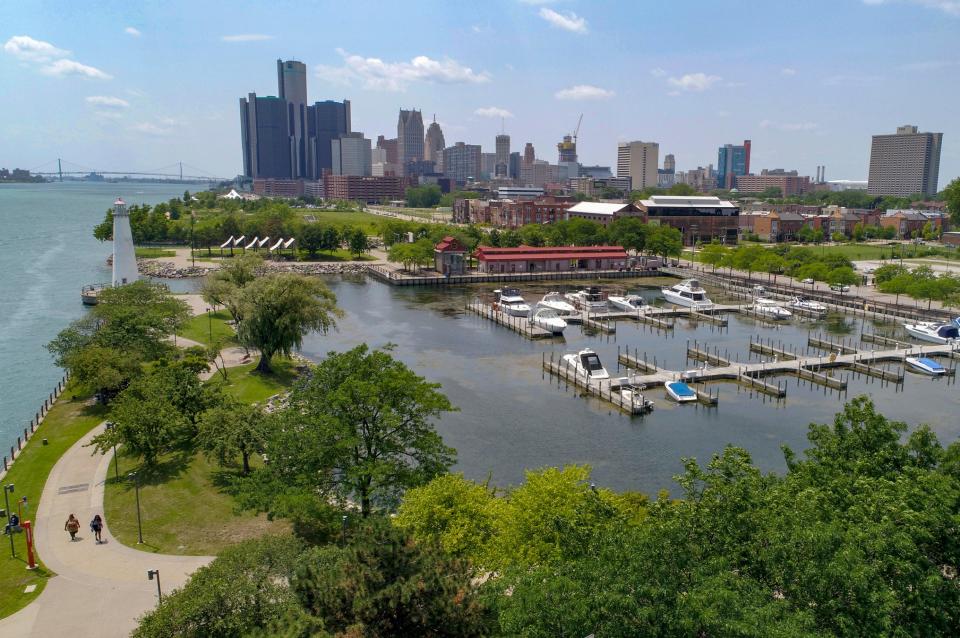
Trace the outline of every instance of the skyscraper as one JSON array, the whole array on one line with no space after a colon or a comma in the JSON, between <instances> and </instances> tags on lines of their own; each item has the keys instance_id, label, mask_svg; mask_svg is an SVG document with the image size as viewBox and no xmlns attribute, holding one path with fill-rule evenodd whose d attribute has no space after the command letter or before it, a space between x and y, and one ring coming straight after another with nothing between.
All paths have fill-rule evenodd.
<instances>
[{"instance_id":1,"label":"skyscraper","mask_svg":"<svg viewBox=\"0 0 960 638\"><path fill-rule=\"evenodd\" d=\"M918 132L918 127L910 125L897 127L897 134L873 135L872 140L868 180L868 194L881 196L886 195L905 197L918 193L928 196L935 195L938 191L939 165L942 140L942 133Z\"/></svg>"},{"instance_id":2,"label":"skyscraper","mask_svg":"<svg viewBox=\"0 0 960 638\"><path fill-rule=\"evenodd\" d=\"M656 187L658 183L659 147L658 143L637 141L618 143L617 177L630 177L633 190L641 190L650 187Z\"/></svg>"},{"instance_id":3,"label":"skyscraper","mask_svg":"<svg viewBox=\"0 0 960 638\"><path fill-rule=\"evenodd\" d=\"M266 178L288 179L292 177L291 155L289 141L286 102L277 97L257 97L255 93L250 93L247 98L240 98L241 123L244 175L253 179Z\"/></svg>"},{"instance_id":4,"label":"skyscraper","mask_svg":"<svg viewBox=\"0 0 960 638\"><path fill-rule=\"evenodd\" d=\"M495 177L508 178L510 158L510 136L506 134L502 133L495 137L495 168L494 173Z\"/></svg>"},{"instance_id":5,"label":"skyscraper","mask_svg":"<svg viewBox=\"0 0 960 638\"><path fill-rule=\"evenodd\" d=\"M454 146L444 149L443 158L444 174L454 180L459 186L470 180L477 179L481 168L481 147L477 145L468 145L462 142L457 142Z\"/></svg>"},{"instance_id":6,"label":"skyscraper","mask_svg":"<svg viewBox=\"0 0 960 638\"><path fill-rule=\"evenodd\" d=\"M325 170L335 172L333 159L331 154L332 142L342 135L351 133L351 104L348 99L342 102L328 101L318 102L308 108L308 167L307 176L312 179L321 179Z\"/></svg>"},{"instance_id":7,"label":"skyscraper","mask_svg":"<svg viewBox=\"0 0 960 638\"><path fill-rule=\"evenodd\" d=\"M509 158L508 177L515 180L519 179L521 174L521 154L518 152L511 152Z\"/></svg>"},{"instance_id":8,"label":"skyscraper","mask_svg":"<svg viewBox=\"0 0 960 638\"><path fill-rule=\"evenodd\" d=\"M306 153L307 141L307 100L306 67L302 62L294 61L284 61L277 59L278 83L278 94L280 99L286 101L287 113L287 122L291 159L292 177L298 178L307 177L307 157Z\"/></svg>"},{"instance_id":9,"label":"skyscraper","mask_svg":"<svg viewBox=\"0 0 960 638\"><path fill-rule=\"evenodd\" d=\"M445 147L445 140L441 129L435 117L427 129L424 142L424 155L423 159L433 161L441 164L443 151Z\"/></svg>"},{"instance_id":10,"label":"skyscraper","mask_svg":"<svg viewBox=\"0 0 960 638\"><path fill-rule=\"evenodd\" d=\"M717 188L730 189L735 188L736 177L749 174L750 168L751 141L746 139L742 145L735 145L727 144L719 148L718 153Z\"/></svg>"},{"instance_id":11,"label":"skyscraper","mask_svg":"<svg viewBox=\"0 0 960 638\"><path fill-rule=\"evenodd\" d=\"M676 166L674 154L667 154L664 159L664 164L663 166L664 170L670 173L675 173Z\"/></svg>"},{"instance_id":12,"label":"skyscraper","mask_svg":"<svg viewBox=\"0 0 960 638\"><path fill-rule=\"evenodd\" d=\"M400 109L397 128L398 134L397 140L398 150L398 159L401 175L406 175L406 162L416 162L424 159L424 130L421 112L417 110L406 110Z\"/></svg>"},{"instance_id":13,"label":"skyscraper","mask_svg":"<svg viewBox=\"0 0 960 638\"><path fill-rule=\"evenodd\" d=\"M332 174L337 175L368 176L372 175L371 150L371 141L360 133L355 133L346 133L331 141Z\"/></svg>"},{"instance_id":14,"label":"skyscraper","mask_svg":"<svg viewBox=\"0 0 960 638\"><path fill-rule=\"evenodd\" d=\"M523 185L531 185L533 180L533 167L536 160L534 145L528 141L525 145L522 160L520 166L520 174L519 178Z\"/></svg>"},{"instance_id":15,"label":"skyscraper","mask_svg":"<svg viewBox=\"0 0 960 638\"><path fill-rule=\"evenodd\" d=\"M563 163L567 162L571 163L575 163L578 161L577 150L577 144L572 135L565 135L560 143L557 144L559 156L558 162Z\"/></svg>"}]
</instances>

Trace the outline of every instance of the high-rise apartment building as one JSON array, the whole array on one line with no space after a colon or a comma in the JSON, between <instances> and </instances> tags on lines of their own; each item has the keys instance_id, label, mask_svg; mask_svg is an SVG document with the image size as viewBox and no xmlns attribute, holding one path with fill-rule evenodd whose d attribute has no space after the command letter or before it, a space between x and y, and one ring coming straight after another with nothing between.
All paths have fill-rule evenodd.
<instances>
[{"instance_id":1,"label":"high-rise apartment building","mask_svg":"<svg viewBox=\"0 0 960 638\"><path fill-rule=\"evenodd\" d=\"M241 122L241 129L244 175L254 179L267 178L290 179L292 175L291 157L289 141L286 102L278 97L257 97L255 93L250 93L247 98L240 98Z\"/></svg>"},{"instance_id":2,"label":"high-rise apartment building","mask_svg":"<svg viewBox=\"0 0 960 638\"><path fill-rule=\"evenodd\" d=\"M342 135L351 133L351 105L349 99L342 102L328 101L318 102L308 108L308 120L307 124L308 142L308 165L307 176L311 179L320 179L323 175L325 170L337 174L334 170L335 165L331 154L332 142L338 139Z\"/></svg>"},{"instance_id":3,"label":"high-rise apartment building","mask_svg":"<svg viewBox=\"0 0 960 638\"><path fill-rule=\"evenodd\" d=\"M666 154L664 160L663 166L664 170L670 173L675 173L676 167L675 156L672 154Z\"/></svg>"},{"instance_id":4,"label":"high-rise apartment building","mask_svg":"<svg viewBox=\"0 0 960 638\"><path fill-rule=\"evenodd\" d=\"M400 109L397 128L398 135L397 140L398 158L401 174L405 174L405 167L408 162L418 162L424 159L424 143L425 135L421 112L417 110L406 110Z\"/></svg>"},{"instance_id":5,"label":"high-rise apartment building","mask_svg":"<svg viewBox=\"0 0 960 638\"><path fill-rule=\"evenodd\" d=\"M337 175L360 176L370 176L372 172L371 149L371 141L360 132L343 134L337 139L331 141L332 174Z\"/></svg>"},{"instance_id":6,"label":"high-rise apartment building","mask_svg":"<svg viewBox=\"0 0 960 638\"><path fill-rule=\"evenodd\" d=\"M443 160L444 174L452 179L459 185L463 185L468 181L478 179L481 168L481 145L469 145L458 141L454 146L443 149Z\"/></svg>"},{"instance_id":7,"label":"high-rise apartment building","mask_svg":"<svg viewBox=\"0 0 960 638\"><path fill-rule=\"evenodd\" d=\"M495 175L496 163L496 153L491 153L481 152L481 162L480 173L482 179L490 179Z\"/></svg>"},{"instance_id":8,"label":"high-rise apartment building","mask_svg":"<svg viewBox=\"0 0 960 638\"><path fill-rule=\"evenodd\" d=\"M436 121L435 115L433 120L427 129L424 141L424 155L423 159L433 161L436 163L442 162L442 153L445 146L445 140L440 126Z\"/></svg>"},{"instance_id":9,"label":"high-rise apartment building","mask_svg":"<svg viewBox=\"0 0 960 638\"><path fill-rule=\"evenodd\" d=\"M749 174L750 168L751 141L746 139L742 145L727 144L719 148L718 153L717 178L717 188L730 189L735 187L736 177Z\"/></svg>"},{"instance_id":10,"label":"high-rise apartment building","mask_svg":"<svg viewBox=\"0 0 960 638\"><path fill-rule=\"evenodd\" d=\"M286 101L287 113L287 121L290 151L291 156L292 178L302 178L307 176L307 98L306 67L304 63L296 61L284 61L277 59L278 83L278 94L280 99Z\"/></svg>"},{"instance_id":11,"label":"high-rise apartment building","mask_svg":"<svg viewBox=\"0 0 960 638\"><path fill-rule=\"evenodd\" d=\"M494 176L500 178L507 178L509 173L510 155L510 136L506 134L502 133L495 137L495 159Z\"/></svg>"},{"instance_id":12,"label":"high-rise apartment building","mask_svg":"<svg viewBox=\"0 0 960 638\"><path fill-rule=\"evenodd\" d=\"M511 152L509 158L508 177L515 180L520 178L521 170L521 154L518 152Z\"/></svg>"},{"instance_id":13,"label":"high-rise apartment building","mask_svg":"<svg viewBox=\"0 0 960 638\"><path fill-rule=\"evenodd\" d=\"M905 197L915 194L934 196L938 191L939 166L942 140L942 133L918 132L918 127L909 125L898 127L896 134L874 135L872 141L867 189L869 194L881 196L886 195Z\"/></svg>"},{"instance_id":14,"label":"high-rise apartment building","mask_svg":"<svg viewBox=\"0 0 960 638\"><path fill-rule=\"evenodd\" d=\"M630 177L633 190L643 190L649 187L656 187L658 183L659 149L659 143L636 141L618 143L617 177Z\"/></svg>"}]
</instances>

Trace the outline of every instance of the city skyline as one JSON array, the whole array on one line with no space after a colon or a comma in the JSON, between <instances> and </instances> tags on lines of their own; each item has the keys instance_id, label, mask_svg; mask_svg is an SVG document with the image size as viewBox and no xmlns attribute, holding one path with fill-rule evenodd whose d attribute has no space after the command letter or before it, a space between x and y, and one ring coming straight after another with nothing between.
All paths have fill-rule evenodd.
<instances>
[{"instance_id":1,"label":"city skyline","mask_svg":"<svg viewBox=\"0 0 960 638\"><path fill-rule=\"evenodd\" d=\"M355 2L348 12L329 2L309 12L336 14L336 24L308 20L292 25L281 5L225 12L226 3L192 7L190 21L165 17L186 12L133 8L90 13L64 3L60 8L0 8L1 83L18 89L8 94L0 134L9 144L0 164L33 169L59 156L93 168L149 169L181 160L223 177L243 172L235 101L241 94L276 95L275 59L296 59L307 64L308 101L351 101L355 128L371 139L395 136L398 109L416 109L440 122L448 147L460 140L494 152L496 135L503 129L517 149L532 141L541 158L556 163L556 143L574 130L580 112L585 113L577 148L581 163L616 166L617 143L640 139L658 142L661 154L674 154L679 171L715 163L717 148L744 138L753 140L751 171L785 167L809 176L825 164L828 179L866 180L872 137L907 123L944 134L939 187L960 172L959 129L950 107L958 97L960 7L956 3L876 2L810 3L801 14L786 6L738 14L704 3L658 9L657 15L624 3L502 1L487 8L457 7L447 13ZM744 34L726 42L722 57L709 46L677 43L715 41L711 35L724 32ZM897 30L896 51L874 37ZM643 24L642 35L626 29L624 24ZM933 87L937 99L916 99Z\"/></svg>"}]
</instances>

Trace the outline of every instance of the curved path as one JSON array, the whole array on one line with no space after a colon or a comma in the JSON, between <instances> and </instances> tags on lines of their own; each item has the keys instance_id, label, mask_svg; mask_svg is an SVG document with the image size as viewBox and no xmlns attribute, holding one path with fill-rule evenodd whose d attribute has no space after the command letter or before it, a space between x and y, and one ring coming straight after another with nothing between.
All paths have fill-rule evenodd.
<instances>
[{"instance_id":1,"label":"curved path","mask_svg":"<svg viewBox=\"0 0 960 638\"><path fill-rule=\"evenodd\" d=\"M147 570L159 569L163 594L184 584L193 571L211 561L212 557L162 555L143 552L125 546L111 536L108 519L102 534L104 544L96 545L88 525L94 514L103 514L104 484L113 457L96 453L84 446L105 427L101 424L85 436L64 454L51 471L44 488L35 519L35 542L45 565L58 575L49 580L42 594L25 608L0 622L0 638L69 636L73 638L102 638L127 636L137 625L136 619L157 604L156 581L147 580ZM71 542L63 527L69 513L74 513L82 523L77 542Z\"/></svg>"}]
</instances>

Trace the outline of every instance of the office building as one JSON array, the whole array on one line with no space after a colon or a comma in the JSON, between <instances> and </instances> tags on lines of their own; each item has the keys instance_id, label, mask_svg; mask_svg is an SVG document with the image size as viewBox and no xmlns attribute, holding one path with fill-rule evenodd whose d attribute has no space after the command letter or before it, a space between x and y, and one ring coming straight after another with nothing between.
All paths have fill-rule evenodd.
<instances>
[{"instance_id":1,"label":"office building","mask_svg":"<svg viewBox=\"0 0 960 638\"><path fill-rule=\"evenodd\" d=\"M510 157L510 136L506 134L502 133L495 137L495 157L494 176L498 178L508 178Z\"/></svg>"},{"instance_id":2,"label":"office building","mask_svg":"<svg viewBox=\"0 0 960 638\"><path fill-rule=\"evenodd\" d=\"M656 187L658 183L659 147L658 143L637 141L619 143L618 147L617 172L617 177L631 177L633 189L638 190L643 190L649 187Z\"/></svg>"},{"instance_id":3,"label":"office building","mask_svg":"<svg viewBox=\"0 0 960 638\"><path fill-rule=\"evenodd\" d=\"M408 110L400 109L397 127L397 160L402 175L405 165L409 162L424 160L424 145L425 135L421 112L417 110Z\"/></svg>"},{"instance_id":4,"label":"office building","mask_svg":"<svg viewBox=\"0 0 960 638\"><path fill-rule=\"evenodd\" d=\"M360 133L346 133L331 142L332 174L337 175L360 176L368 176L372 175L371 146L371 141Z\"/></svg>"},{"instance_id":5,"label":"office building","mask_svg":"<svg viewBox=\"0 0 960 638\"><path fill-rule=\"evenodd\" d=\"M668 172L672 174L676 172L675 156L672 154L665 155L663 169Z\"/></svg>"},{"instance_id":6,"label":"office building","mask_svg":"<svg viewBox=\"0 0 960 638\"><path fill-rule=\"evenodd\" d=\"M444 149L443 156L444 175L451 178L459 185L463 185L470 181L476 180L480 174L481 166L481 147L477 145L470 145L458 141L454 146Z\"/></svg>"},{"instance_id":7,"label":"office building","mask_svg":"<svg viewBox=\"0 0 960 638\"><path fill-rule=\"evenodd\" d=\"M637 206L643 212L648 223L653 223L671 226L681 231L684 245L691 245L699 241L707 243L715 239L725 244L735 244L738 236L739 217L739 208L733 203L711 196L687 196L655 195L648 199L638 201Z\"/></svg>"},{"instance_id":8,"label":"office building","mask_svg":"<svg viewBox=\"0 0 960 638\"><path fill-rule=\"evenodd\" d=\"M286 102L289 150L291 157L292 177L297 178L303 178L307 176L307 161L306 157L307 135L307 99L306 66L302 62L294 61L284 61L277 59L278 83L278 94L280 99Z\"/></svg>"},{"instance_id":9,"label":"office building","mask_svg":"<svg viewBox=\"0 0 960 638\"><path fill-rule=\"evenodd\" d=\"M615 220L624 217L632 217L643 218L643 212L632 203L580 202L566 210L566 219L579 218L596 222L606 227Z\"/></svg>"},{"instance_id":10,"label":"office building","mask_svg":"<svg viewBox=\"0 0 960 638\"><path fill-rule=\"evenodd\" d=\"M566 163L564 162L574 163L578 163L577 146L576 139L570 135L565 135L557 146L558 148L558 163Z\"/></svg>"},{"instance_id":11,"label":"office building","mask_svg":"<svg viewBox=\"0 0 960 638\"><path fill-rule=\"evenodd\" d=\"M898 127L896 134L874 135L872 139L867 192L872 195L882 196L887 195L905 197L915 194L934 196L938 191L939 166L942 140L942 133L918 132L918 127L909 125Z\"/></svg>"},{"instance_id":12,"label":"office building","mask_svg":"<svg viewBox=\"0 0 960 638\"><path fill-rule=\"evenodd\" d=\"M518 152L511 152L509 157L508 176L510 179L517 180L520 178L521 170L521 154Z\"/></svg>"},{"instance_id":13,"label":"office building","mask_svg":"<svg viewBox=\"0 0 960 638\"><path fill-rule=\"evenodd\" d=\"M241 122L244 176L254 179L266 178L289 179L292 175L291 157L289 141L286 103L278 97L259 97L254 93L250 93L247 98L240 98Z\"/></svg>"},{"instance_id":14,"label":"office building","mask_svg":"<svg viewBox=\"0 0 960 638\"><path fill-rule=\"evenodd\" d=\"M613 174L609 166L591 165L593 166L580 165L580 177L588 177L598 179L612 178Z\"/></svg>"},{"instance_id":15,"label":"office building","mask_svg":"<svg viewBox=\"0 0 960 638\"><path fill-rule=\"evenodd\" d=\"M730 190L736 186L736 177L749 174L750 168L751 141L746 139L742 145L727 144L719 148L718 155L717 180L716 184L717 188Z\"/></svg>"},{"instance_id":16,"label":"office building","mask_svg":"<svg viewBox=\"0 0 960 638\"><path fill-rule=\"evenodd\" d=\"M403 180L399 177L387 176L382 177L374 176L328 175L323 178L324 190L324 196L328 199L354 200L372 203L377 203L402 198L404 194Z\"/></svg>"},{"instance_id":17,"label":"office building","mask_svg":"<svg viewBox=\"0 0 960 638\"><path fill-rule=\"evenodd\" d=\"M312 179L319 179L327 172L334 172L334 162L331 155L332 143L343 135L351 133L351 105L349 99L342 102L328 101L318 102L308 108L307 132L309 137L308 144L308 168L307 175Z\"/></svg>"},{"instance_id":18,"label":"office building","mask_svg":"<svg viewBox=\"0 0 960 638\"><path fill-rule=\"evenodd\" d=\"M629 177L612 177L598 178L585 176L568 179L568 188L574 192L581 193L589 197L600 198L619 198L624 197L631 191L631 181Z\"/></svg>"},{"instance_id":19,"label":"office building","mask_svg":"<svg viewBox=\"0 0 960 638\"><path fill-rule=\"evenodd\" d=\"M436 121L435 115L433 120L427 129L424 142L424 159L433 161L435 164L442 161L442 151L446 147L444 137L440 126Z\"/></svg>"},{"instance_id":20,"label":"office building","mask_svg":"<svg viewBox=\"0 0 960 638\"><path fill-rule=\"evenodd\" d=\"M789 171L782 169L763 169L759 175L747 175L737 176L735 180L735 187L742 193L761 193L768 189L779 189L782 197L789 197L803 194L813 189L809 176L799 176L797 170Z\"/></svg>"}]
</instances>

